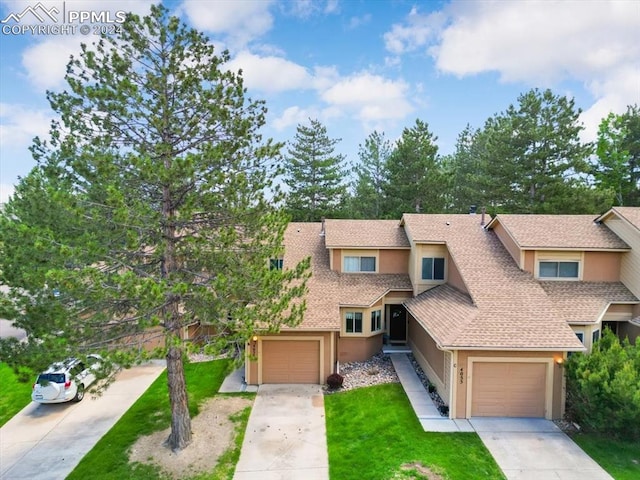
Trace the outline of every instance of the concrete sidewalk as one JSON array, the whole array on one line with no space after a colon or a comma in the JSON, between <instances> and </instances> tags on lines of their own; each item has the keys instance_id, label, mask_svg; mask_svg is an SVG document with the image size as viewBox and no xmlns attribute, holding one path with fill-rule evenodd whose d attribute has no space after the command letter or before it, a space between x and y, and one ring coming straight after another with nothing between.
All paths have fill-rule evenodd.
<instances>
[{"instance_id":1,"label":"concrete sidewalk","mask_svg":"<svg viewBox=\"0 0 640 480\"><path fill-rule=\"evenodd\" d=\"M0 430L0 478L15 480L39 480L64 479L107 431L112 427L159 375L165 369L164 361L138 366L119 372L115 380L101 396L94 399L88 393L82 402L44 405L32 402L4 425Z\"/></svg>"},{"instance_id":2,"label":"concrete sidewalk","mask_svg":"<svg viewBox=\"0 0 640 480\"><path fill-rule=\"evenodd\" d=\"M324 397L320 385L264 384L259 387L247 426L239 460L235 471L234 480L328 480L329 474L324 404Z\"/></svg>"},{"instance_id":3,"label":"concrete sidewalk","mask_svg":"<svg viewBox=\"0 0 640 480\"><path fill-rule=\"evenodd\" d=\"M405 353L394 353L389 355L402 386L424 430L428 432L474 432L473 428L467 419L451 419L442 416L422 383L408 357Z\"/></svg>"}]
</instances>

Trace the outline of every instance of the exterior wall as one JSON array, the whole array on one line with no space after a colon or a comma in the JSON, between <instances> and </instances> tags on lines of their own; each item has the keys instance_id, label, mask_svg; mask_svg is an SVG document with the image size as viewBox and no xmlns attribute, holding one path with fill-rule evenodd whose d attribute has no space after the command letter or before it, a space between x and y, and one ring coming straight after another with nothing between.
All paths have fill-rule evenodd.
<instances>
[{"instance_id":1,"label":"exterior wall","mask_svg":"<svg viewBox=\"0 0 640 480\"><path fill-rule=\"evenodd\" d=\"M584 260L582 280L587 281L616 282L620 281L621 253L617 252L584 252Z\"/></svg>"},{"instance_id":2,"label":"exterior wall","mask_svg":"<svg viewBox=\"0 0 640 480\"><path fill-rule=\"evenodd\" d=\"M251 339L247 344L246 349L245 376L245 380L247 384L257 385L259 381L259 371L261 367L261 342L264 340L281 340L282 344L282 348L286 348L286 340L303 340L306 336L310 339L318 339L320 342L320 347L321 363L320 367L321 373L321 381L324 382L329 374L334 372L335 358L335 338L333 332L304 332L286 331L278 334L261 336L255 341Z\"/></svg>"},{"instance_id":3,"label":"exterior wall","mask_svg":"<svg viewBox=\"0 0 640 480\"><path fill-rule=\"evenodd\" d=\"M366 361L382 349L383 342L383 338L382 334L371 337L345 337L341 336L338 340L337 345L338 356L337 359L339 363L356 362Z\"/></svg>"},{"instance_id":4,"label":"exterior wall","mask_svg":"<svg viewBox=\"0 0 640 480\"><path fill-rule=\"evenodd\" d=\"M636 297L640 298L640 232L625 221L612 214L609 218L604 221L605 225L609 228L633 249L629 252L622 253L620 271L620 279L625 285Z\"/></svg>"},{"instance_id":5,"label":"exterior wall","mask_svg":"<svg viewBox=\"0 0 640 480\"><path fill-rule=\"evenodd\" d=\"M414 274L412 280L415 296L433 287L447 282L449 266L449 256L447 248L444 244L420 244L415 246L415 255L413 255L413 263L410 267ZM440 257L445 258L445 277L443 281L433 280L422 280L422 258L427 257Z\"/></svg>"},{"instance_id":6,"label":"exterior wall","mask_svg":"<svg viewBox=\"0 0 640 480\"><path fill-rule=\"evenodd\" d=\"M631 320L634 316L634 309L635 305L631 304L611 304L603 316L601 320L610 321L626 321Z\"/></svg>"},{"instance_id":7,"label":"exterior wall","mask_svg":"<svg viewBox=\"0 0 640 480\"><path fill-rule=\"evenodd\" d=\"M379 273L384 274L407 274L409 269L409 249L401 250L380 250L379 252Z\"/></svg>"},{"instance_id":8,"label":"exterior wall","mask_svg":"<svg viewBox=\"0 0 640 480\"><path fill-rule=\"evenodd\" d=\"M409 259L410 253L409 249L338 249L331 249L330 257L331 263L330 268L337 272L342 272L344 256L372 256L376 257L376 265L377 271L374 273L383 274L407 274L409 267Z\"/></svg>"},{"instance_id":9,"label":"exterior wall","mask_svg":"<svg viewBox=\"0 0 640 480\"><path fill-rule=\"evenodd\" d=\"M438 349L436 343L432 338L418 323L411 314L408 314L408 332L409 344L413 352L415 358L422 368L431 382L436 385L437 390L441 394L447 389L448 381L445 365L445 352Z\"/></svg>"},{"instance_id":10,"label":"exterior wall","mask_svg":"<svg viewBox=\"0 0 640 480\"><path fill-rule=\"evenodd\" d=\"M456 383L454 403L454 407L450 409L450 417L455 418L466 418L467 412L467 394L468 382L473 380L469 376L471 365L470 357L500 358L506 361L510 358L522 360L545 360L552 363L551 369L553 373L551 379L547 379L548 384L551 383L551 396L550 403L551 411L548 417L554 419L561 418L564 412L564 388L563 383L564 377L562 367L556 363L556 359L564 359L564 352L519 352L497 351L467 351L457 351L456 370L454 377Z\"/></svg>"},{"instance_id":11,"label":"exterior wall","mask_svg":"<svg viewBox=\"0 0 640 480\"><path fill-rule=\"evenodd\" d=\"M342 250L340 249L332 249L331 252L332 252L330 257L331 261L331 263L330 268L335 271L340 272L342 269Z\"/></svg>"},{"instance_id":12,"label":"exterior wall","mask_svg":"<svg viewBox=\"0 0 640 480\"><path fill-rule=\"evenodd\" d=\"M524 250L524 261L523 270L532 274L533 275L534 274L535 266L535 251L530 250L526 250L525 252Z\"/></svg>"},{"instance_id":13,"label":"exterior wall","mask_svg":"<svg viewBox=\"0 0 640 480\"><path fill-rule=\"evenodd\" d=\"M495 232L497 237L499 238L503 245L510 254L518 266L522 269L523 267L521 257L522 251L513 239L505 229L498 221L495 225L492 230Z\"/></svg>"},{"instance_id":14,"label":"exterior wall","mask_svg":"<svg viewBox=\"0 0 640 480\"><path fill-rule=\"evenodd\" d=\"M578 280L582 280L585 266L584 257L584 252L576 251L547 251L539 250L535 252L535 256L533 272L534 277L538 279L538 263L542 261L575 261L579 262ZM573 279L561 278L562 281L570 281ZM548 278L544 278L545 281L553 281L553 279Z\"/></svg>"},{"instance_id":15,"label":"exterior wall","mask_svg":"<svg viewBox=\"0 0 640 480\"><path fill-rule=\"evenodd\" d=\"M457 267L450 256L447 252L447 256L448 274L447 283L457 289L468 294L469 293L461 275Z\"/></svg>"}]
</instances>

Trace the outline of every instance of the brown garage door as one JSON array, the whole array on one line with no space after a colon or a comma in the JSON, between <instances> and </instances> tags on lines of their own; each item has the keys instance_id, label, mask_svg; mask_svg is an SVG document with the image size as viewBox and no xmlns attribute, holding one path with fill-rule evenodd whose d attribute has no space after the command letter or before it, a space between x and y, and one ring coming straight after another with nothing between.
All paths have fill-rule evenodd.
<instances>
[{"instance_id":1,"label":"brown garage door","mask_svg":"<svg viewBox=\"0 0 640 480\"><path fill-rule=\"evenodd\" d=\"M272 341L264 340L262 344L262 383L272 384L277 383L297 383L320 384L319 377L320 363L319 348L320 342L316 340L290 340Z\"/></svg>"},{"instance_id":2,"label":"brown garage door","mask_svg":"<svg viewBox=\"0 0 640 480\"><path fill-rule=\"evenodd\" d=\"M471 415L476 416L533 417L545 417L546 363L527 363L473 362L472 402Z\"/></svg>"}]
</instances>

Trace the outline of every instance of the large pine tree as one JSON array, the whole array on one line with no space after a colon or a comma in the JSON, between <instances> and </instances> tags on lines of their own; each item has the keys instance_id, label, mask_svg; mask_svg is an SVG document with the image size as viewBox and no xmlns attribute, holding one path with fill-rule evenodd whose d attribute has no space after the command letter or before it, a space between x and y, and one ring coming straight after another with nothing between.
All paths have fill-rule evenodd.
<instances>
[{"instance_id":1,"label":"large pine tree","mask_svg":"<svg viewBox=\"0 0 640 480\"><path fill-rule=\"evenodd\" d=\"M308 263L285 265L285 270L269 270L269 259L280 257L287 219L266 196L278 191L270 182L278 173L267 166L278 164L280 145L263 140L259 132L265 121L264 103L246 101L241 77L225 68L228 53L215 54L213 45L200 33L188 28L159 5L147 17L128 16L119 35L105 37L69 63L66 77L68 89L60 93L49 93L50 104L61 120L52 127L50 141L36 141L33 148L39 166L22 182L0 218L0 282L12 287L2 313L38 340L16 349L11 362L29 361L32 346L54 356L63 353L78 355L97 350L133 362L145 332L164 335L171 411L171 433L166 443L176 451L189 445L192 436L183 366L186 350L180 334L186 326L199 323L212 324L217 335L211 347L215 352L244 343L256 332L277 330L281 324L296 325L305 305L297 300L303 292Z\"/></svg>"},{"instance_id":2,"label":"large pine tree","mask_svg":"<svg viewBox=\"0 0 640 480\"><path fill-rule=\"evenodd\" d=\"M438 155L437 138L430 131L427 123L417 119L414 126L410 128L405 128L387 164L389 180L386 186L386 194L389 200L390 209L389 213L391 218L400 218L403 213L439 213L443 211L445 204L446 181Z\"/></svg>"},{"instance_id":3,"label":"large pine tree","mask_svg":"<svg viewBox=\"0 0 640 480\"><path fill-rule=\"evenodd\" d=\"M286 208L294 221L318 221L323 217L331 217L338 216L346 199L346 172L344 166L344 156L335 152L335 147L341 139L332 139L328 136L326 127L316 119L310 119L309 125L298 125L294 140L290 142L284 166L284 181L288 188L286 203Z\"/></svg>"},{"instance_id":4,"label":"large pine tree","mask_svg":"<svg viewBox=\"0 0 640 480\"><path fill-rule=\"evenodd\" d=\"M385 138L384 133L373 131L366 139L364 144L359 146L359 163L354 169L356 176L354 187L354 192L351 202L350 214L358 218L373 219L382 218L387 207L385 193L385 187L388 181L387 164L392 152L391 142Z\"/></svg>"}]
</instances>

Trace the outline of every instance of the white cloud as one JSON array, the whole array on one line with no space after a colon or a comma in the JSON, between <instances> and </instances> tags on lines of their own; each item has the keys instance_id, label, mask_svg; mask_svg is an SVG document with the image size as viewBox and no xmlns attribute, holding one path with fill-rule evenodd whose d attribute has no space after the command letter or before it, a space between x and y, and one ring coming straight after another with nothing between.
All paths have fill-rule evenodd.
<instances>
[{"instance_id":1,"label":"white cloud","mask_svg":"<svg viewBox=\"0 0 640 480\"><path fill-rule=\"evenodd\" d=\"M8 201L10 196L13 195L14 191L15 190L13 185L9 184L0 183L0 204L5 203Z\"/></svg>"},{"instance_id":2,"label":"white cloud","mask_svg":"<svg viewBox=\"0 0 640 480\"><path fill-rule=\"evenodd\" d=\"M544 1L508 2L498 0L475 2L455 0L442 10L431 14L422 14L414 7L402 24L396 24L385 35L386 50L396 55L422 50L433 57L438 70L461 77L495 71L504 82L520 82L532 87L561 87L562 81L579 81L592 94L594 103L584 111L582 118L587 128L585 139L593 140L600 119L610 111L623 112L627 104L640 103L640 73L638 66L640 55L640 11L636 1L597 1L587 2L548 0Z\"/></svg>"},{"instance_id":3,"label":"white cloud","mask_svg":"<svg viewBox=\"0 0 640 480\"><path fill-rule=\"evenodd\" d=\"M270 0L263 0L254 2L229 0L217 0L213 2L207 2L200 0L185 0L179 9L186 14L190 23L196 29L228 36L228 43L238 48L268 32L273 27L273 16L269 10L274 2Z\"/></svg>"},{"instance_id":4,"label":"white cloud","mask_svg":"<svg viewBox=\"0 0 640 480\"><path fill-rule=\"evenodd\" d=\"M52 117L50 111L35 110L31 110L21 105L0 103L0 150L26 150L31 144L34 137L48 138L48 133Z\"/></svg>"},{"instance_id":5,"label":"white cloud","mask_svg":"<svg viewBox=\"0 0 640 480\"><path fill-rule=\"evenodd\" d=\"M597 75L629 62L636 62L640 56L640 43L638 33L640 29L640 18L636 2L580 2L553 1L503 2L460 2L451 7L452 21L443 31L439 45L434 46L429 50L435 57L437 67L442 71L462 76L492 70L500 72L502 79L506 81L535 81L548 84L566 78L583 78Z\"/></svg>"},{"instance_id":6,"label":"white cloud","mask_svg":"<svg viewBox=\"0 0 640 480\"><path fill-rule=\"evenodd\" d=\"M317 117L317 111L309 110L301 108L298 106L293 106L285 109L282 114L271 122L271 126L278 131L281 131L291 126L307 122L309 118Z\"/></svg>"},{"instance_id":7,"label":"white cloud","mask_svg":"<svg viewBox=\"0 0 640 480\"><path fill-rule=\"evenodd\" d=\"M409 87L403 80L396 81L387 79L378 75L364 72L342 79L322 94L323 100L330 104L352 112L363 122L371 122L386 119L402 119L414 109L406 98Z\"/></svg>"},{"instance_id":8,"label":"white cloud","mask_svg":"<svg viewBox=\"0 0 640 480\"><path fill-rule=\"evenodd\" d=\"M324 2L317 0L289 0L283 4L289 14L299 18L305 19L317 14L325 14L325 15L338 13L340 9L338 0L327 0Z\"/></svg>"},{"instance_id":9,"label":"white cloud","mask_svg":"<svg viewBox=\"0 0 640 480\"><path fill-rule=\"evenodd\" d=\"M80 51L80 40L72 36L58 36L36 44L26 49L23 54L22 59L22 64L26 71L28 80L33 86L40 90L53 89L58 89L65 85L64 77L66 72L66 66L69 61L71 54L78 58Z\"/></svg>"},{"instance_id":10,"label":"white cloud","mask_svg":"<svg viewBox=\"0 0 640 480\"><path fill-rule=\"evenodd\" d=\"M435 40L447 17L441 12L435 12L431 14L425 15L420 14L415 6L413 7L406 19L406 24L394 24L391 31L384 34L385 46L388 51L397 55L416 50Z\"/></svg>"},{"instance_id":11,"label":"white cloud","mask_svg":"<svg viewBox=\"0 0 640 480\"><path fill-rule=\"evenodd\" d=\"M242 68L245 86L249 88L267 92L274 92L298 89L311 88L311 76L305 68L295 63L289 61L281 57L271 56L262 57L251 53L247 51L243 51L225 65L228 70L237 71Z\"/></svg>"}]
</instances>

